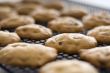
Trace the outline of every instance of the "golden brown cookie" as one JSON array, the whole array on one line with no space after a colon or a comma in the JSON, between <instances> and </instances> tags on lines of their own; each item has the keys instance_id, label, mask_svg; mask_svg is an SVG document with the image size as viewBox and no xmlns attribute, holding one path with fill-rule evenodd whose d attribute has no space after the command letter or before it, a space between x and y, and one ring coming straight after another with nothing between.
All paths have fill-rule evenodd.
<instances>
[{"instance_id":1,"label":"golden brown cookie","mask_svg":"<svg viewBox=\"0 0 110 73\"><path fill-rule=\"evenodd\" d=\"M95 67L94 67L90 64L86 62L77 60L64 60L60 61L55 61L47 64L43 67L41 68L40 73L99 73Z\"/></svg>"},{"instance_id":2,"label":"golden brown cookie","mask_svg":"<svg viewBox=\"0 0 110 73\"><path fill-rule=\"evenodd\" d=\"M88 15L83 18L83 22L86 29L91 29L98 26L106 25L110 25L110 14L105 12L96 12L98 13L90 14Z\"/></svg>"},{"instance_id":3,"label":"golden brown cookie","mask_svg":"<svg viewBox=\"0 0 110 73\"><path fill-rule=\"evenodd\" d=\"M42 0L22 0L22 3L31 3L40 4Z\"/></svg>"},{"instance_id":4,"label":"golden brown cookie","mask_svg":"<svg viewBox=\"0 0 110 73\"><path fill-rule=\"evenodd\" d=\"M50 29L43 26L42 25L32 24L33 25L29 25L21 26L16 29L16 33L22 38L33 39L37 40L41 40L46 39L52 36L52 31Z\"/></svg>"},{"instance_id":5,"label":"golden brown cookie","mask_svg":"<svg viewBox=\"0 0 110 73\"><path fill-rule=\"evenodd\" d=\"M17 5L16 10L19 14L24 15L28 15L32 12L37 8L42 8L42 6L34 3L20 3L22 4L18 4L18 7Z\"/></svg>"},{"instance_id":6,"label":"golden brown cookie","mask_svg":"<svg viewBox=\"0 0 110 73\"><path fill-rule=\"evenodd\" d=\"M102 47L98 47L86 50L83 50L80 55L81 59L82 59L89 62L98 67L104 67L110 69L110 46L106 46Z\"/></svg>"},{"instance_id":7,"label":"golden brown cookie","mask_svg":"<svg viewBox=\"0 0 110 73\"><path fill-rule=\"evenodd\" d=\"M32 67L32 68L40 66L50 61L55 59L57 55L57 53L55 49L53 48L47 47L39 44L35 44L21 43L16 43L12 44L9 44L9 45L5 47L0 50L0 64L4 64L9 65L21 67Z\"/></svg>"},{"instance_id":8,"label":"golden brown cookie","mask_svg":"<svg viewBox=\"0 0 110 73\"><path fill-rule=\"evenodd\" d=\"M101 26L97 27L89 31L87 34L88 35L93 37L96 38L97 41L101 43L110 43L110 39L109 41L110 37L110 26Z\"/></svg>"},{"instance_id":9,"label":"golden brown cookie","mask_svg":"<svg viewBox=\"0 0 110 73\"><path fill-rule=\"evenodd\" d=\"M12 17L17 15L17 13L16 12L12 10L13 9L7 6L0 6L0 20L2 20L6 18Z\"/></svg>"},{"instance_id":10,"label":"golden brown cookie","mask_svg":"<svg viewBox=\"0 0 110 73\"><path fill-rule=\"evenodd\" d=\"M42 8L44 9L37 9L31 13L31 16L37 21L47 22L56 18L60 16L60 15L59 11L58 11L54 9L48 9Z\"/></svg>"},{"instance_id":11,"label":"golden brown cookie","mask_svg":"<svg viewBox=\"0 0 110 73\"><path fill-rule=\"evenodd\" d=\"M20 41L20 37L15 33L4 31L0 31L0 46L4 46L12 43L19 42Z\"/></svg>"},{"instance_id":12,"label":"golden brown cookie","mask_svg":"<svg viewBox=\"0 0 110 73\"><path fill-rule=\"evenodd\" d=\"M68 8L64 8L61 13L62 16L69 16L74 17L80 19L84 16L88 14L86 13L88 13L86 9L78 7L70 7Z\"/></svg>"},{"instance_id":13,"label":"golden brown cookie","mask_svg":"<svg viewBox=\"0 0 110 73\"><path fill-rule=\"evenodd\" d=\"M5 7L15 8L17 3L19 2L13 3L15 2L8 2L4 1L6 2L0 2L0 6L4 6L2 7L6 6Z\"/></svg>"},{"instance_id":14,"label":"golden brown cookie","mask_svg":"<svg viewBox=\"0 0 110 73\"><path fill-rule=\"evenodd\" d=\"M64 2L63 2L59 0L57 0L53 1L53 0L52 1L50 0L46 2L45 2L44 6L48 8L53 9L62 10L64 7Z\"/></svg>"},{"instance_id":15,"label":"golden brown cookie","mask_svg":"<svg viewBox=\"0 0 110 73\"><path fill-rule=\"evenodd\" d=\"M12 17L5 19L0 22L0 25L2 29L7 29L16 28L20 26L31 24L33 24L35 22L33 18L29 16L16 16Z\"/></svg>"},{"instance_id":16,"label":"golden brown cookie","mask_svg":"<svg viewBox=\"0 0 110 73\"><path fill-rule=\"evenodd\" d=\"M83 31L83 24L78 20L71 17L62 17L55 19L51 21L48 23L48 27L54 31L65 33L63 32L67 33L74 32L79 32Z\"/></svg>"},{"instance_id":17,"label":"golden brown cookie","mask_svg":"<svg viewBox=\"0 0 110 73\"><path fill-rule=\"evenodd\" d=\"M97 40L96 42L95 38L81 34L77 33L62 33L64 34L60 34L52 37L47 40L45 44L47 46L55 48L60 52L63 52L71 54L78 53L80 49L89 49L95 47L96 47L97 43Z\"/></svg>"}]
</instances>

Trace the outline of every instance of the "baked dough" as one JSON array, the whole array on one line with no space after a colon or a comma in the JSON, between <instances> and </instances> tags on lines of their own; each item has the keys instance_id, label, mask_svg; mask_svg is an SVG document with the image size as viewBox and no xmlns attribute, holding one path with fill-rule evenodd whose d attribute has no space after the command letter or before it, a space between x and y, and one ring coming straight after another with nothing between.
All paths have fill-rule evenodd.
<instances>
[{"instance_id":1,"label":"baked dough","mask_svg":"<svg viewBox=\"0 0 110 73\"><path fill-rule=\"evenodd\" d=\"M79 7L72 7L66 8L66 7L61 11L61 15L64 16L69 16L74 17L80 19L84 16L88 14L86 13L88 13L86 9Z\"/></svg>"},{"instance_id":2,"label":"baked dough","mask_svg":"<svg viewBox=\"0 0 110 73\"><path fill-rule=\"evenodd\" d=\"M0 46L4 46L12 43L19 42L20 41L20 37L15 33L4 31L0 31Z\"/></svg>"},{"instance_id":3,"label":"baked dough","mask_svg":"<svg viewBox=\"0 0 110 73\"><path fill-rule=\"evenodd\" d=\"M12 17L17 15L17 13L16 12L12 10L13 9L7 6L0 6L0 20L2 20L6 18Z\"/></svg>"},{"instance_id":4,"label":"baked dough","mask_svg":"<svg viewBox=\"0 0 110 73\"><path fill-rule=\"evenodd\" d=\"M79 32L83 31L83 24L78 20L71 17L62 17L55 19L51 21L48 23L48 27L54 31L60 32L65 33L63 32L67 33L70 32L68 33L73 32Z\"/></svg>"},{"instance_id":5,"label":"baked dough","mask_svg":"<svg viewBox=\"0 0 110 73\"><path fill-rule=\"evenodd\" d=\"M5 7L9 7L14 9L16 7L16 3L10 2L0 2L0 8L1 6Z\"/></svg>"},{"instance_id":6,"label":"baked dough","mask_svg":"<svg viewBox=\"0 0 110 73\"><path fill-rule=\"evenodd\" d=\"M98 67L104 67L110 69L110 46L106 46L102 47L98 47L86 50L82 50L80 55L81 59L82 59L89 62Z\"/></svg>"},{"instance_id":7,"label":"baked dough","mask_svg":"<svg viewBox=\"0 0 110 73\"><path fill-rule=\"evenodd\" d=\"M45 2L44 6L51 9L62 10L64 7L64 2L63 2L59 0L52 1L54 0Z\"/></svg>"},{"instance_id":8,"label":"baked dough","mask_svg":"<svg viewBox=\"0 0 110 73\"><path fill-rule=\"evenodd\" d=\"M46 39L52 36L52 31L49 29L41 25L39 25L35 24L37 25L33 24L31 25L27 25L21 26L16 29L16 33L22 38L33 39L38 40L40 40L43 39L41 40Z\"/></svg>"},{"instance_id":9,"label":"baked dough","mask_svg":"<svg viewBox=\"0 0 110 73\"><path fill-rule=\"evenodd\" d=\"M97 43L97 40L96 42L95 38L81 34L77 33L62 33L64 34L60 34L52 37L47 40L45 44L47 46L56 48L59 52L63 52L71 54L78 53L80 49L89 49L95 47L96 47Z\"/></svg>"},{"instance_id":10,"label":"baked dough","mask_svg":"<svg viewBox=\"0 0 110 73\"><path fill-rule=\"evenodd\" d=\"M110 26L101 26L97 27L89 31L87 34L88 35L93 37L96 38L97 41L101 43L110 43L110 39L109 41L110 37Z\"/></svg>"},{"instance_id":11,"label":"baked dough","mask_svg":"<svg viewBox=\"0 0 110 73\"><path fill-rule=\"evenodd\" d=\"M110 14L105 12L96 12L98 13L90 14L88 15L83 18L83 22L85 26L86 29L91 29L98 26L106 25L110 25Z\"/></svg>"},{"instance_id":12,"label":"baked dough","mask_svg":"<svg viewBox=\"0 0 110 73\"><path fill-rule=\"evenodd\" d=\"M12 44L9 44L9 45L5 47L0 50L0 64L4 64L13 66L24 67L32 67L32 68L40 66L50 61L55 59L57 55L57 53L55 49L53 48L47 47L39 44L35 44L21 43L16 43Z\"/></svg>"},{"instance_id":13,"label":"baked dough","mask_svg":"<svg viewBox=\"0 0 110 73\"><path fill-rule=\"evenodd\" d=\"M33 18L29 16L15 16L13 17L12 17L5 19L0 22L1 29L6 29L17 28L17 27L29 24L33 24L35 22Z\"/></svg>"},{"instance_id":14,"label":"baked dough","mask_svg":"<svg viewBox=\"0 0 110 73\"><path fill-rule=\"evenodd\" d=\"M41 4L42 0L22 0L22 3L32 3L37 4Z\"/></svg>"},{"instance_id":15,"label":"baked dough","mask_svg":"<svg viewBox=\"0 0 110 73\"><path fill-rule=\"evenodd\" d=\"M21 3L23 4L18 4L17 8L16 6L16 11L20 14L24 15L28 15L32 12L37 8L42 8L42 6L34 3Z\"/></svg>"},{"instance_id":16,"label":"baked dough","mask_svg":"<svg viewBox=\"0 0 110 73\"><path fill-rule=\"evenodd\" d=\"M99 73L92 65L86 62L77 60L63 60L61 61L56 61L48 64L41 68L40 73Z\"/></svg>"},{"instance_id":17,"label":"baked dough","mask_svg":"<svg viewBox=\"0 0 110 73\"><path fill-rule=\"evenodd\" d=\"M56 18L60 16L60 12L54 9L48 9L42 8L44 9L37 9L31 13L31 15L36 21L47 22Z\"/></svg>"}]
</instances>

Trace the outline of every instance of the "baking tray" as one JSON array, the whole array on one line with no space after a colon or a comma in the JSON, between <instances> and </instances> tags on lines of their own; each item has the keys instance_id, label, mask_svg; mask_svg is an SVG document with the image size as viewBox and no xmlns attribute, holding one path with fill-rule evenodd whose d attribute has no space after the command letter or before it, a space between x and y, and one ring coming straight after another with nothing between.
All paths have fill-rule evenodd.
<instances>
[{"instance_id":1,"label":"baking tray","mask_svg":"<svg viewBox=\"0 0 110 73\"><path fill-rule=\"evenodd\" d=\"M0 64L0 67L6 71L8 72L6 73L39 73L39 68L33 69L27 67L23 68L17 67L13 67L6 65L2 64L1 66ZM61 0L63 1L69 6L74 6L83 7L87 9L90 13L93 13L99 11L103 11L110 12L110 10L101 8L99 7L92 6L79 2L72 0L74 1L66 0ZM76 59L80 59L79 55L78 54L70 55L69 55L65 53L59 53L59 54L56 59L57 60L68 59L69 60ZM42 40L38 41L34 40L22 39L23 42L31 43L44 44L45 40ZM99 73L110 73L110 70L107 70L103 68L102 68L98 70L101 72ZM43 23L35 22L45 26L48 24L44 23ZM106 44L100 44L97 46L104 46L108 44ZM7 31L11 31L11 32L15 30L12 29ZM81 33L86 34L87 31ZM55 33L54 31L54 35L58 34L60 33Z\"/></svg>"}]
</instances>

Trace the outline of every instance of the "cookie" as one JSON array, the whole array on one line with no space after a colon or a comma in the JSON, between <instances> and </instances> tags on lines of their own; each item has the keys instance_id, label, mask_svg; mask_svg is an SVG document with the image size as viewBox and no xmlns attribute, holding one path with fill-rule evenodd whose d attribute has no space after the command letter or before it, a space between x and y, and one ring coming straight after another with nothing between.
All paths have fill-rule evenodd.
<instances>
[{"instance_id":1,"label":"cookie","mask_svg":"<svg viewBox=\"0 0 110 73\"><path fill-rule=\"evenodd\" d=\"M20 41L20 37L15 33L4 31L0 31L0 46L4 46L12 43L19 42Z\"/></svg>"},{"instance_id":2,"label":"cookie","mask_svg":"<svg viewBox=\"0 0 110 73\"><path fill-rule=\"evenodd\" d=\"M31 25L27 25L21 26L16 29L16 33L22 38L32 39L37 40L41 40L46 39L52 36L52 31L49 29L41 25L39 25L35 24L37 25L33 24Z\"/></svg>"},{"instance_id":3,"label":"cookie","mask_svg":"<svg viewBox=\"0 0 110 73\"><path fill-rule=\"evenodd\" d=\"M23 4L18 4L18 7L17 5L16 10L19 14L24 15L28 15L32 12L37 8L42 8L42 6L34 3L21 3Z\"/></svg>"},{"instance_id":4,"label":"cookie","mask_svg":"<svg viewBox=\"0 0 110 73\"><path fill-rule=\"evenodd\" d=\"M109 41L110 37L110 26L101 26L97 27L89 31L87 34L88 35L93 37L96 38L97 41L101 43L110 43L110 39Z\"/></svg>"},{"instance_id":5,"label":"cookie","mask_svg":"<svg viewBox=\"0 0 110 73\"><path fill-rule=\"evenodd\" d=\"M48 27L54 31L60 32L63 33L78 32L84 31L83 30L83 24L78 20L71 17L62 17L55 19L51 21L48 23Z\"/></svg>"},{"instance_id":6,"label":"cookie","mask_svg":"<svg viewBox=\"0 0 110 73\"><path fill-rule=\"evenodd\" d=\"M42 1L40 0L23 0L20 2L25 3L32 3L37 4L41 4Z\"/></svg>"},{"instance_id":7,"label":"cookie","mask_svg":"<svg viewBox=\"0 0 110 73\"><path fill-rule=\"evenodd\" d=\"M15 5L19 2L0 2L0 6L13 8L13 9L17 6Z\"/></svg>"},{"instance_id":8,"label":"cookie","mask_svg":"<svg viewBox=\"0 0 110 73\"><path fill-rule=\"evenodd\" d=\"M42 8L44 9L37 9L31 13L31 15L36 21L47 22L56 18L60 16L60 12L54 9L48 9Z\"/></svg>"},{"instance_id":9,"label":"cookie","mask_svg":"<svg viewBox=\"0 0 110 73\"><path fill-rule=\"evenodd\" d=\"M17 27L29 24L33 24L35 22L33 18L29 16L15 16L13 17L12 17L5 19L0 22L1 29L6 29L17 28Z\"/></svg>"},{"instance_id":10,"label":"cookie","mask_svg":"<svg viewBox=\"0 0 110 73\"><path fill-rule=\"evenodd\" d=\"M52 1L54 0L45 2L44 6L47 8L51 9L62 10L64 7L64 2L63 2L59 0Z\"/></svg>"},{"instance_id":11,"label":"cookie","mask_svg":"<svg viewBox=\"0 0 110 73\"><path fill-rule=\"evenodd\" d=\"M95 47L96 47L97 43L97 40L96 42L95 38L81 34L77 33L62 33L64 34L60 34L52 37L47 40L45 44L47 46L55 48L60 52L69 53L70 54L79 53L79 50L82 49L89 49Z\"/></svg>"},{"instance_id":12,"label":"cookie","mask_svg":"<svg viewBox=\"0 0 110 73\"><path fill-rule=\"evenodd\" d=\"M81 59L82 59L89 62L94 65L98 67L101 67L110 69L110 46L105 46L103 47L98 47L86 50L82 50L80 55Z\"/></svg>"},{"instance_id":13,"label":"cookie","mask_svg":"<svg viewBox=\"0 0 110 73\"><path fill-rule=\"evenodd\" d=\"M110 25L110 14L105 12L96 12L98 13L90 14L88 15L83 18L83 22L85 26L86 29L91 29L98 26L106 25Z\"/></svg>"},{"instance_id":14,"label":"cookie","mask_svg":"<svg viewBox=\"0 0 110 73\"><path fill-rule=\"evenodd\" d=\"M63 60L61 61L55 61L45 65L45 66L40 69L40 73L99 73L97 69L90 64L86 62L78 60Z\"/></svg>"},{"instance_id":15,"label":"cookie","mask_svg":"<svg viewBox=\"0 0 110 73\"><path fill-rule=\"evenodd\" d=\"M76 7L68 7L70 8L65 8L61 11L61 15L64 16L69 16L74 17L80 19L84 16L88 14L87 10L83 8L78 7L74 8Z\"/></svg>"},{"instance_id":16,"label":"cookie","mask_svg":"<svg viewBox=\"0 0 110 73\"><path fill-rule=\"evenodd\" d=\"M6 18L12 17L16 15L18 14L16 12L12 10L13 9L7 6L0 6L0 20L2 20Z\"/></svg>"},{"instance_id":17,"label":"cookie","mask_svg":"<svg viewBox=\"0 0 110 73\"><path fill-rule=\"evenodd\" d=\"M57 55L57 53L55 49L53 48L47 47L39 44L35 44L21 43L16 43L12 44L9 44L9 45L5 47L0 50L0 64L4 64L13 66L24 67L30 67L34 68L42 65L50 61L55 59Z\"/></svg>"}]
</instances>

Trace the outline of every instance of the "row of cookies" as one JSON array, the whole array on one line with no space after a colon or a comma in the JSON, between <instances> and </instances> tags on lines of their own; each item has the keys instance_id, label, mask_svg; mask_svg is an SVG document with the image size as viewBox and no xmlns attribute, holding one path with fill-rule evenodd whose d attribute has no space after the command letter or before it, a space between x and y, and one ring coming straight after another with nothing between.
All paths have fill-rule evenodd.
<instances>
[{"instance_id":1,"label":"row of cookies","mask_svg":"<svg viewBox=\"0 0 110 73\"><path fill-rule=\"evenodd\" d=\"M14 9L13 7L8 5L9 4L0 4L1 12L2 13L3 11L4 15L5 18L5 14L9 15L10 13L11 11L11 13L15 11L19 14L22 15L28 15L32 14L33 15L37 14L46 15L47 13L48 16L46 17L51 17L50 14L52 14L52 16L56 16L54 15L58 16L60 14L64 16L69 16L69 11L70 12L72 12L70 15L73 14L74 17L77 17L82 18L82 16L86 15L86 11L84 9L80 9L78 10L75 8L71 8L70 11L68 10L66 10L65 5L63 3L55 1L55 2L48 3L48 5L40 4L33 2L22 2L14 4L15 5ZM42 8L43 11L39 11L39 8L41 10ZM59 9L62 9L62 11L59 11ZM71 10L74 9L76 10ZM43 21L43 18L42 19Z\"/></svg>"},{"instance_id":2,"label":"row of cookies","mask_svg":"<svg viewBox=\"0 0 110 73\"><path fill-rule=\"evenodd\" d=\"M87 29L91 29L95 27L104 25L107 26L110 24L109 19L110 21L110 14L106 13L90 14L83 17L82 22L80 20L73 18L75 17L66 16L62 16L64 17L60 16L60 15L59 11L52 9L47 9L43 8L37 9L35 11L34 10L30 16L26 16L20 15L20 16L15 12L14 12L6 7L6 8L1 7L0 10L1 8L0 13L0 27L3 28L13 28L23 25L28 24L35 23L35 21L48 22L48 27L55 31L60 32L81 32L86 29L89 30ZM25 18L25 22L24 20Z\"/></svg>"},{"instance_id":3,"label":"row of cookies","mask_svg":"<svg viewBox=\"0 0 110 73\"><path fill-rule=\"evenodd\" d=\"M54 73L57 73L60 72L60 73L72 72L75 73L75 72L84 72L85 73L91 72L91 73L98 73L98 70L96 70L94 66L92 66L92 65L86 62L83 62L83 61L78 61L79 60L55 61L55 62L50 62L50 61L55 60L56 57L57 55L57 51L54 48L47 47L39 44L28 44L28 43L13 43L13 44L10 44L7 46L3 48L0 50L0 59L1 61L0 61L0 64L12 65L11 66L19 66L19 67L32 67L33 68L34 67L42 66L43 64L44 66L40 69L40 73L49 73L50 72L51 73L51 71ZM61 49L62 52L68 52L68 53L70 52L72 53L71 51L72 51L72 48L73 48L73 50L74 52L73 53L76 53L75 49L76 47L74 47L74 48L72 47L72 44L73 46L75 45L73 41L71 41L74 36L74 39L73 40L78 39L77 36L79 37L79 39L82 39L80 41L78 41L78 43L82 41L82 43L79 46L81 46L81 48L78 49L79 51L81 48L84 48L84 47L82 47L82 46L85 46L85 49L90 48L90 47L94 47L96 43L96 40L94 38L80 34L76 34L75 33L73 34L71 33L71 34L70 33L65 33L65 34L56 35L59 36L59 37L56 38L56 39L59 39L55 41L55 43L51 43L51 40L50 39L53 39L54 40L54 38L51 38L47 40L47 44L49 44L49 45L47 45L48 46L52 44L54 45L55 44L57 46L55 43L57 43L57 42L59 43L59 42L61 42L60 44L63 46L62 44L65 42L67 42L67 44L66 43L64 45L66 45L68 47L64 48L63 47ZM67 49L67 48L69 49L70 48L70 51L67 50L63 51L64 49ZM83 42L86 42L85 44L82 44ZM48 40L50 40L50 44L48 43L49 41ZM56 48L57 50L59 50L59 48ZM64 40L64 42L61 42L61 41ZM69 46L71 42L71 46ZM90 44L86 44L86 43L90 43ZM46 64L47 63L50 62L49 64ZM90 39L90 42L89 41L88 39ZM76 67L76 64L78 67ZM62 35L61 37L60 35ZM45 66L44 64L46 64ZM88 70L86 68L88 68ZM51 69L51 70L48 70ZM76 35L78 35L76 36ZM63 39L63 38L65 38ZM71 39L69 40L69 39ZM90 45L88 46L88 45ZM51 47L53 47L51 46ZM66 47L64 46L64 47ZM88 47L86 48L86 47ZM66 68L68 68L66 69ZM69 36L68 35L69 35ZM11 36L10 36L11 37ZM56 37L56 36L55 36ZM76 38L75 37L76 37ZM87 38L87 39L86 39ZM62 40L61 39L62 39ZM61 41L60 41L61 40ZM76 41L77 41L77 40ZM69 43L70 42L70 43ZM69 44L68 43L69 43ZM73 45L74 44L74 45ZM78 45L77 45L78 46ZM82 45L82 46L81 46ZM58 46L59 47L59 46ZM72 48L71 48L72 47ZM77 50L77 49L76 49ZM84 68L83 68L84 67ZM73 68L74 68L74 69Z\"/></svg>"},{"instance_id":4,"label":"row of cookies","mask_svg":"<svg viewBox=\"0 0 110 73\"><path fill-rule=\"evenodd\" d=\"M48 27L50 28L43 27L45 26L37 25L32 25L36 23L35 22L33 18L29 16L15 16L13 17L12 17L5 19L0 22L0 25L1 29L7 29L16 28L16 32L17 32L19 36L30 39L36 39L36 37L39 41L41 39L39 38L38 38L33 34L41 33L37 35L39 37L40 36L42 40L44 38L44 39L48 39L47 38L52 36L52 31L50 30L56 31L62 33L70 33L77 32L81 32L85 29L83 27L85 26L78 20L74 18L70 17L61 17L53 20L48 23ZM109 26L110 28L109 24L108 26L101 26L103 25L100 26L95 28L91 30L87 33L87 35L92 36L96 38L98 42L104 43L105 41L105 43L109 42ZM31 32L33 36L29 35L31 36L26 36L30 33L31 35ZM43 35L44 37L42 37Z\"/></svg>"},{"instance_id":5,"label":"row of cookies","mask_svg":"<svg viewBox=\"0 0 110 73\"><path fill-rule=\"evenodd\" d=\"M55 3L57 2L52 2L57 4L51 4L56 6L52 6L47 5L47 7L45 5L37 3L33 1L31 2L32 1L27 2L29 1L22 1L24 2L17 3L15 7L16 8L13 8L9 6L6 6L9 4L5 5L7 4L4 5L0 4L0 20L10 17L14 17L15 15L15 18L18 14L23 15L28 15L33 17L35 21L48 22L54 19L58 19L57 21L59 22L59 24L61 24L61 22L65 21L66 22L66 20L68 21L71 21L70 19L62 19L63 15L65 17L69 16L68 17L78 18L82 19L82 24L83 22L84 29L91 29L98 26L104 25L108 25L110 24L109 19L110 21L110 14L108 13L100 12L102 13L98 12L93 14L90 14L87 12L88 11L82 8L72 7L66 8L64 4L63 6L63 3L59 2ZM60 11L57 9L56 9L57 7L58 5L58 9L59 8L63 9ZM53 24L57 22L56 21L53 21L52 25L55 25ZM59 19L57 18L61 17L61 19ZM62 26L63 26L65 25L60 25ZM48 6L49 8L47 8ZM51 6L52 8L50 8ZM68 23L64 23L66 24ZM66 29L65 27L64 29ZM78 30L80 30L79 28ZM30 13L27 13L28 12ZM71 24L70 22L68 24L70 23Z\"/></svg>"},{"instance_id":6,"label":"row of cookies","mask_svg":"<svg viewBox=\"0 0 110 73\"><path fill-rule=\"evenodd\" d=\"M82 61L78 60L69 60L55 61L51 62L49 61L55 60L55 59L57 55L57 51L53 48L47 47L39 44L35 44L21 43L15 43L13 44L9 44L9 45L5 47L0 50L0 64L10 65L13 66L24 67L28 67L35 68L40 66L41 67L40 72L41 73L65 73L69 72L76 73L99 73L97 69L92 65L87 62ZM51 63L48 63L49 62ZM42 66L43 65L45 66Z\"/></svg>"},{"instance_id":7,"label":"row of cookies","mask_svg":"<svg viewBox=\"0 0 110 73\"><path fill-rule=\"evenodd\" d=\"M15 23L19 25L16 25L15 26L11 24L10 24L12 26L9 26L9 25L8 23L7 27L6 26L5 24L2 25L5 25L5 28L10 28L15 27L16 27L16 34L17 32L16 37L17 35L17 34L22 38L30 39L39 40L43 40L48 38L52 36L53 35L52 31L48 28L45 27L41 25L35 24L30 24L24 25L27 24L23 21L25 24L22 24L25 26L20 26L20 25L19 23ZM98 27L97 27L91 30L87 33L88 36L92 36L93 37L100 43L109 43L110 42L109 37L110 39L110 33L109 35L110 31L110 28L109 30L110 26L100 26ZM0 34L1 42L0 44L2 45L5 44L1 41L7 39L7 37L11 36L11 32L10 33L8 32L0 31L1 35ZM65 28L61 29L56 27L56 29L63 32L63 31L67 32L65 31L74 31L78 29L73 29L70 27L72 29L63 29ZM12 43L12 40L8 40L11 41ZM66 28L69 26L65 27ZM12 22L14 22L13 20ZM17 27L17 26L19 26L19 27ZM55 29L54 27L53 29ZM9 37L11 38L13 37Z\"/></svg>"},{"instance_id":8,"label":"row of cookies","mask_svg":"<svg viewBox=\"0 0 110 73\"><path fill-rule=\"evenodd\" d=\"M83 45L85 44L78 45L77 43L77 46L74 47L74 45L76 45L76 43L69 42L69 44L65 43L66 42L61 43L61 44L65 44L59 47L58 45L58 48L54 48L56 47L57 40L55 44L55 45L52 43L56 41L54 41L48 45L46 45L50 47L47 47L39 44L35 44L21 43L16 43L10 44L0 50L0 64L4 64L13 66L26 67L36 67L41 66L53 60L55 60L55 59L57 55L57 51L70 53L74 53L73 54L78 52L79 49L80 51L80 55L81 59L82 59L89 62L97 67L104 67L109 69L110 67L109 60L110 62L109 56L110 58L110 46L101 47L91 48L95 46L92 46L92 45L97 42L92 41L95 40L91 37L88 37L89 41L88 39L88 42L90 46L88 48L88 44ZM71 72L71 67L70 69L71 65L73 69L75 66L76 68L75 70L72 70L72 72L77 72L81 71L82 73L84 70L84 73L89 71L93 70L92 72L98 73L96 69L91 65L89 66L88 62L87 65L87 67L90 67L90 70L88 70L84 67L83 69L83 66L86 66L86 62L79 61L75 61L73 60L71 61L61 61L61 62L59 61L53 62L44 66L45 67L41 68L41 73L43 72L44 73L50 71L50 72L52 71L56 73L57 71L60 72L65 73L65 68L69 66L70 67L66 70ZM75 34L75 35L79 35L80 37L80 38L76 38L74 39L78 39L76 41L80 40L81 42L81 38L82 38L86 37L87 38L87 36L86 36L79 34ZM67 40L65 38L65 40L61 38L60 37L60 41L62 39L63 41ZM75 37L74 34L71 33L69 36L71 35L71 36L73 35ZM53 68L50 70L48 70L48 68ZM53 38L48 39L51 41L52 39ZM68 35L64 34L65 37ZM68 41L70 41L73 39L71 38L69 39L72 39ZM82 40L83 41L85 42L83 38ZM80 67L81 70L79 70L79 67ZM86 43L87 41L87 39L86 38ZM59 37L55 38L58 39L58 38ZM62 64L59 63L63 62L62 63ZM56 65L53 64L55 63ZM76 67L77 66L78 66L78 68ZM49 42L48 40L47 42ZM51 44L51 48L50 46ZM57 69L58 67L58 71ZM64 48L65 47L67 48ZM72 51L74 52L71 52ZM66 63L68 64L65 64Z\"/></svg>"},{"instance_id":9,"label":"row of cookies","mask_svg":"<svg viewBox=\"0 0 110 73\"><path fill-rule=\"evenodd\" d=\"M67 16L63 17L59 17L59 14L57 13L53 10L51 11L50 9L50 14L47 9L43 9L39 9L36 14L36 11L34 16L33 14L33 19L31 16L15 15L16 14L12 15L10 16L12 17L8 17L6 18L1 20L0 23L0 27L4 29L5 28L15 28L19 26L28 24L35 23L35 21L43 21L41 22L45 21L52 20L48 22L48 27L55 31L60 32L81 32L85 29L91 29L95 27L104 25L107 26L110 24L109 19L110 21L110 14L106 13L93 14L85 16L82 22L79 20L72 17ZM41 11L40 13L39 15L39 11ZM2 16L2 15L0 16L1 18ZM43 13L45 14L40 14ZM44 11L46 10L46 12ZM2 14L1 12L0 14Z\"/></svg>"}]
</instances>

